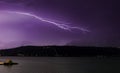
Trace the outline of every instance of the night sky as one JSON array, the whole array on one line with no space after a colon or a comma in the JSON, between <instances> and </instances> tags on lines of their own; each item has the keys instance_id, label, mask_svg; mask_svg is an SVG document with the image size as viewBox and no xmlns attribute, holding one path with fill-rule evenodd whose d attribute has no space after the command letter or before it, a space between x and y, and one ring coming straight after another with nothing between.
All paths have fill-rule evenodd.
<instances>
[{"instance_id":1,"label":"night sky","mask_svg":"<svg viewBox=\"0 0 120 73\"><path fill-rule=\"evenodd\" d=\"M0 47L1 49L8 48L16 47L26 45L33 45L37 46L48 45L70 45L89 46L116 46L116 47L120 46L120 36L119 31L120 23L119 19L120 19L120 10L119 2L116 0L0 0ZM36 18L38 17L42 18L40 19Z\"/></svg>"}]
</instances>

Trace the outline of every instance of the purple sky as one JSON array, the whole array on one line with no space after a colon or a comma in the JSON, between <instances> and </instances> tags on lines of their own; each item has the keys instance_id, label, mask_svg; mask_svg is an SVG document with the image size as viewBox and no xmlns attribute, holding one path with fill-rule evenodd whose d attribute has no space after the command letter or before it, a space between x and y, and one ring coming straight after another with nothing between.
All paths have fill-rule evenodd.
<instances>
[{"instance_id":1,"label":"purple sky","mask_svg":"<svg viewBox=\"0 0 120 73\"><path fill-rule=\"evenodd\" d=\"M119 35L120 28L119 30L120 25L119 18L120 16L119 11L120 13L119 8L120 8L118 3L117 0L0 0L0 48L2 49L7 48L16 47L24 45L39 45L37 46L44 45L63 45L68 44L84 46L119 46L120 44L120 33ZM43 19L58 23L59 24L63 24L67 25L71 27L78 27L84 29L88 31L83 31L83 30L68 28L73 30L71 30L71 31L63 29L62 29L58 26L54 25L54 24L38 20L38 19L32 16L16 13L14 12L18 12L29 13L43 18ZM14 13L7 12L10 11Z\"/></svg>"}]
</instances>

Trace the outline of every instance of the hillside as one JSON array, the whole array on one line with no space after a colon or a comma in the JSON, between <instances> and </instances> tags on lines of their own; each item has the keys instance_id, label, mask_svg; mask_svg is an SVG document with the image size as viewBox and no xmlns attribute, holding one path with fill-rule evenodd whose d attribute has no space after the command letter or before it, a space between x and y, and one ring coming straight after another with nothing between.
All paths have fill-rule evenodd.
<instances>
[{"instance_id":1,"label":"hillside","mask_svg":"<svg viewBox=\"0 0 120 73\"><path fill-rule=\"evenodd\" d=\"M70 46L21 46L23 47L12 48L10 49L0 50L0 55L3 56L35 56L50 57L87 57L102 56L120 56L120 52L119 48L109 47L86 47Z\"/></svg>"}]
</instances>

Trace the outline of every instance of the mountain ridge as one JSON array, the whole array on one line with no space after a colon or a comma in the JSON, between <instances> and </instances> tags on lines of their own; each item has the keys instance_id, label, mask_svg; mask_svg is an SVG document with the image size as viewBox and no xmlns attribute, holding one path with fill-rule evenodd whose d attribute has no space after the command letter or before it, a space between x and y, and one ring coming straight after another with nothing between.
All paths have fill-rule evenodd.
<instances>
[{"instance_id":1,"label":"mountain ridge","mask_svg":"<svg viewBox=\"0 0 120 73\"><path fill-rule=\"evenodd\" d=\"M56 45L50 46L35 46L27 45L29 46L24 46L8 49L6 49L0 50L0 55L3 56L32 56L36 57L34 56L43 57L83 57L81 56L88 57L103 56L120 56L120 49L115 47L91 47L87 46L89 47L85 46L87 47L83 46L54 46Z\"/></svg>"}]
</instances>

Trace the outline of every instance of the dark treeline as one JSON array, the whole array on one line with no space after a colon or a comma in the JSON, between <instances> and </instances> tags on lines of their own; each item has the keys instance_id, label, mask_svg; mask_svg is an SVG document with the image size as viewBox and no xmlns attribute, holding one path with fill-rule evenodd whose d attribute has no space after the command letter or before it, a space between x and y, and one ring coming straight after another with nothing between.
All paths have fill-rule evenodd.
<instances>
[{"instance_id":1,"label":"dark treeline","mask_svg":"<svg viewBox=\"0 0 120 73\"><path fill-rule=\"evenodd\" d=\"M25 46L21 47L15 48L10 49L0 50L0 55L3 56L36 56L51 57L84 57L82 56L86 57L101 56L120 56L120 52L119 48L109 47L85 47L69 46Z\"/></svg>"}]
</instances>

